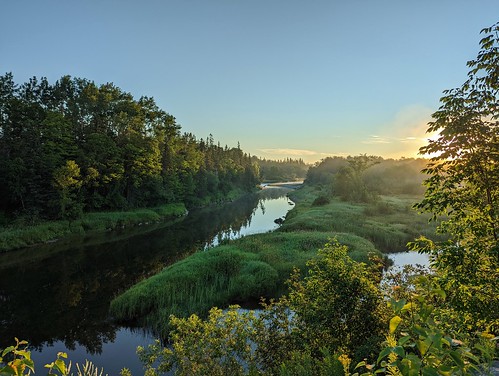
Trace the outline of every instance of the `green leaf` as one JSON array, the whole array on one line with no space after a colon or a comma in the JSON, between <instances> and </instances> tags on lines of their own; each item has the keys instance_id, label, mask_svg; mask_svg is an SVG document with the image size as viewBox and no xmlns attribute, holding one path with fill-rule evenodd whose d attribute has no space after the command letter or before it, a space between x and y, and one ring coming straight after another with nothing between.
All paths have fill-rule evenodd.
<instances>
[{"instance_id":1,"label":"green leaf","mask_svg":"<svg viewBox=\"0 0 499 376\"><path fill-rule=\"evenodd\" d=\"M400 312L402 308L406 305L406 300L402 299L398 301L392 298L390 302L390 303L392 307L396 313Z\"/></svg>"},{"instance_id":2,"label":"green leaf","mask_svg":"<svg viewBox=\"0 0 499 376\"><path fill-rule=\"evenodd\" d=\"M432 367L430 368L424 368L422 373L423 375L424 376L439 376L438 370Z\"/></svg>"},{"instance_id":3,"label":"green leaf","mask_svg":"<svg viewBox=\"0 0 499 376\"><path fill-rule=\"evenodd\" d=\"M438 369L440 375L445 376L451 376L453 371L453 367L452 367L448 365L441 365Z\"/></svg>"},{"instance_id":4,"label":"green leaf","mask_svg":"<svg viewBox=\"0 0 499 376\"><path fill-rule=\"evenodd\" d=\"M457 365L461 368L465 367L464 366L464 362L459 352L455 351L451 351L449 354L454 361L456 365Z\"/></svg>"},{"instance_id":5,"label":"green leaf","mask_svg":"<svg viewBox=\"0 0 499 376\"><path fill-rule=\"evenodd\" d=\"M7 353L11 352L16 348L13 346L8 346L10 347L5 348L2 353L2 357L6 355Z\"/></svg>"},{"instance_id":6,"label":"green leaf","mask_svg":"<svg viewBox=\"0 0 499 376\"><path fill-rule=\"evenodd\" d=\"M402 346L408 342L411 338L411 336L407 335L406 336L399 338L398 343L398 345Z\"/></svg>"},{"instance_id":7,"label":"green leaf","mask_svg":"<svg viewBox=\"0 0 499 376\"><path fill-rule=\"evenodd\" d=\"M62 375L66 375L67 373L66 369L66 365L62 359L58 359L54 361L55 365L55 366L59 371Z\"/></svg>"},{"instance_id":8,"label":"green leaf","mask_svg":"<svg viewBox=\"0 0 499 376\"><path fill-rule=\"evenodd\" d=\"M392 348L390 347L386 347L388 348L383 349L380 353L377 360L377 364L379 364L382 359L392 352Z\"/></svg>"},{"instance_id":9,"label":"green leaf","mask_svg":"<svg viewBox=\"0 0 499 376\"><path fill-rule=\"evenodd\" d=\"M447 298L446 297L446 294L444 290L440 289L433 289L432 292L439 296L443 299Z\"/></svg>"},{"instance_id":10,"label":"green leaf","mask_svg":"<svg viewBox=\"0 0 499 376\"><path fill-rule=\"evenodd\" d=\"M16 375L18 374L16 370L10 366L9 367L8 365L1 369L0 368L0 373L1 375L8 374Z\"/></svg>"},{"instance_id":11,"label":"green leaf","mask_svg":"<svg viewBox=\"0 0 499 376\"><path fill-rule=\"evenodd\" d=\"M402 320L402 318L398 316L394 316L390 321L389 326L390 333L394 333L397 328Z\"/></svg>"},{"instance_id":12,"label":"green leaf","mask_svg":"<svg viewBox=\"0 0 499 376\"><path fill-rule=\"evenodd\" d=\"M403 347L401 346L396 346L393 348L393 352L402 358L405 357L405 351Z\"/></svg>"},{"instance_id":13,"label":"green leaf","mask_svg":"<svg viewBox=\"0 0 499 376\"><path fill-rule=\"evenodd\" d=\"M429 344L425 341L416 341L416 345L421 355L424 356L426 353L429 347Z\"/></svg>"}]
</instances>

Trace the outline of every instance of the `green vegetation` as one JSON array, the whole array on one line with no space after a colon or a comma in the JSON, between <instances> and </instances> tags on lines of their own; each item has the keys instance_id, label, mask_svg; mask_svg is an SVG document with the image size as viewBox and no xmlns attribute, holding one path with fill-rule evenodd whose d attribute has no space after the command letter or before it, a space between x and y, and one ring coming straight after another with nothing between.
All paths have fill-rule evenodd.
<instances>
[{"instance_id":1,"label":"green vegetation","mask_svg":"<svg viewBox=\"0 0 499 376\"><path fill-rule=\"evenodd\" d=\"M382 197L375 203L349 203L334 197L327 198L331 202L318 206L314 204L318 198L326 196L325 190L314 186L307 186L292 192L291 196L296 202L295 208L289 212L283 225L276 232L253 235L227 242L207 251L196 253L181 261L166 268L160 273L134 286L112 301L111 313L120 320L132 320L137 319L164 335L168 329L164 325L171 313L184 318L193 313L205 315L212 306L226 306L231 303L257 302L261 297L277 298L287 291L285 283L295 267L305 272L309 268L305 265L332 236L349 248L349 255L353 260L370 264L374 259L383 260L385 266L390 263L381 252L392 252L404 250L407 242L421 235L430 235L435 232L435 226L428 223L428 216L421 216L409 208L415 201L416 197Z\"/></svg>"},{"instance_id":2,"label":"green vegetation","mask_svg":"<svg viewBox=\"0 0 499 376\"><path fill-rule=\"evenodd\" d=\"M280 231L288 232L303 231L315 231L335 233L344 233L353 234L370 242L379 250L386 253L399 252L405 249L407 242L414 240L418 236L423 235L434 238L436 225L428 223L429 215L419 215L410 208L421 197L404 195L396 196L379 196L376 202L364 203L359 203L344 201L336 196L327 196L327 188L307 185L302 189L296 191L291 196L297 203L296 207L287 215L286 220ZM330 202L318 206L316 200L325 196Z\"/></svg>"},{"instance_id":3,"label":"green vegetation","mask_svg":"<svg viewBox=\"0 0 499 376\"><path fill-rule=\"evenodd\" d=\"M22 219L28 222L40 219L78 219L83 213L101 211L119 211L181 202L190 207L225 200L232 190L251 191L259 181L257 161L237 147L230 148L217 145L212 136L199 140L189 133L181 134L174 117L159 108L152 98L142 97L138 100L110 83L99 86L88 80L66 76L51 85L46 78L33 78L21 85L15 85L12 74L0 75L0 197L0 221Z\"/></svg>"},{"instance_id":4,"label":"green vegetation","mask_svg":"<svg viewBox=\"0 0 499 376\"><path fill-rule=\"evenodd\" d=\"M309 166L304 163L302 159L295 160L288 158L284 160L273 160L261 159L254 156L253 159L258 165L261 179L265 182L279 182L286 181L303 180L306 176Z\"/></svg>"},{"instance_id":5,"label":"green vegetation","mask_svg":"<svg viewBox=\"0 0 499 376\"><path fill-rule=\"evenodd\" d=\"M167 329L164 324L171 314L185 317L193 313L205 315L212 306L225 306L231 302L240 302L257 301L262 297L279 297L285 290L285 282L295 267L306 270L306 263L328 239L333 234L329 232L303 232L289 233L275 232L248 236L191 256L166 268L162 272L139 283L112 301L110 312L119 319L127 319L142 318L145 323L165 335ZM353 258L368 261L368 254L380 254L370 242L351 234L337 234L340 241L351 245L351 254Z\"/></svg>"},{"instance_id":6,"label":"green vegetation","mask_svg":"<svg viewBox=\"0 0 499 376\"><path fill-rule=\"evenodd\" d=\"M374 168L384 168L382 159L365 156L327 159L312 168L308 187L293 194L297 203L279 232L245 238L190 257L137 286L114 301L114 311L124 315L149 314L160 299L170 306L180 301L167 301L174 292L192 295L200 301L215 287L223 288L222 298L240 299L272 290L286 270L284 259L292 266L298 265L323 237L337 235L298 271L292 273L287 294L266 305L258 317L253 313L240 313L234 306L225 313L213 307L205 321L196 314L186 318L171 316L170 347L156 345L137 349L149 376L173 371L178 375L352 375L435 376L488 374L491 362L498 358L499 298L497 283L499 276L498 230L499 196L498 166L499 146L497 130L499 115L499 23L482 31L481 50L476 60L470 61L468 79L460 88L447 91L429 129L440 132L439 138L420 150L437 154L426 168L425 195L414 207L443 222L436 228L448 240L419 238L410 248L430 254L431 272L411 268L385 276L385 282L380 284L383 264L379 257L372 257L369 264L353 261L344 243L350 242L353 255L360 250L393 249L417 227L406 197L392 197L403 185L413 190L416 179L392 186L385 176L372 175ZM28 353L18 353L19 343L1 354L13 352L17 361L6 372L22 374L31 366ZM372 178L381 182L379 191L369 191ZM58 360L52 364L63 374L67 374L64 363ZM71 184L64 184L68 189L64 197L70 198Z\"/></svg>"},{"instance_id":7,"label":"green vegetation","mask_svg":"<svg viewBox=\"0 0 499 376\"><path fill-rule=\"evenodd\" d=\"M91 232L101 232L136 225L153 223L166 220L171 219L185 215L186 209L183 204L168 204L162 206L118 212L109 212L87 213L82 215L81 218L72 220L42 221L38 224L27 224L20 220L16 221L8 227L0 228L0 252L6 251L55 240L65 237L76 235L82 235Z\"/></svg>"}]
</instances>

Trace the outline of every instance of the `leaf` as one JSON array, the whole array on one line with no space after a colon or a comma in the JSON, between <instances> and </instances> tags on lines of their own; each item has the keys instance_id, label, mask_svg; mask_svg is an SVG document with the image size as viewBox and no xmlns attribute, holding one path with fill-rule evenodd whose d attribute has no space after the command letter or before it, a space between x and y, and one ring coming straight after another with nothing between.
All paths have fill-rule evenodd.
<instances>
[{"instance_id":1,"label":"leaf","mask_svg":"<svg viewBox=\"0 0 499 376\"><path fill-rule=\"evenodd\" d=\"M405 351L403 347L401 346L396 346L393 348L393 352L402 358L405 357Z\"/></svg>"},{"instance_id":2,"label":"leaf","mask_svg":"<svg viewBox=\"0 0 499 376\"><path fill-rule=\"evenodd\" d=\"M11 352L16 348L13 346L8 346L10 347L5 348L2 353L2 357L6 355L7 353Z\"/></svg>"},{"instance_id":3,"label":"leaf","mask_svg":"<svg viewBox=\"0 0 499 376\"><path fill-rule=\"evenodd\" d=\"M66 365L62 359L58 359L53 363L55 363L55 367L59 370L62 375L66 375L67 373L66 369Z\"/></svg>"},{"instance_id":4,"label":"leaf","mask_svg":"<svg viewBox=\"0 0 499 376\"><path fill-rule=\"evenodd\" d=\"M18 373L15 369L8 365L1 369L0 370L0 374L5 375L3 374L8 374L17 375Z\"/></svg>"},{"instance_id":5,"label":"leaf","mask_svg":"<svg viewBox=\"0 0 499 376\"><path fill-rule=\"evenodd\" d=\"M386 347L388 348L383 349L380 353L377 360L377 363L378 365L381 360L392 352L392 348L390 347Z\"/></svg>"},{"instance_id":6,"label":"leaf","mask_svg":"<svg viewBox=\"0 0 499 376\"><path fill-rule=\"evenodd\" d=\"M417 341L416 344L419 351L422 356L424 356L426 353L429 347L429 344L424 341Z\"/></svg>"},{"instance_id":7,"label":"leaf","mask_svg":"<svg viewBox=\"0 0 499 376\"><path fill-rule=\"evenodd\" d=\"M448 354L451 356L455 363L457 365L461 368L465 367L464 366L464 362L462 358L458 352L456 351L452 351Z\"/></svg>"},{"instance_id":8,"label":"leaf","mask_svg":"<svg viewBox=\"0 0 499 376\"><path fill-rule=\"evenodd\" d=\"M432 368L424 368L422 373L423 375L424 376L439 376L439 372L435 368L431 367Z\"/></svg>"},{"instance_id":9,"label":"leaf","mask_svg":"<svg viewBox=\"0 0 499 376\"><path fill-rule=\"evenodd\" d=\"M391 299L390 304L396 313L400 312L403 307L405 306L406 302L406 300L402 299L398 301L394 300L396 299Z\"/></svg>"},{"instance_id":10,"label":"leaf","mask_svg":"<svg viewBox=\"0 0 499 376\"><path fill-rule=\"evenodd\" d=\"M402 320L402 318L398 316L394 316L390 321L389 326L390 333L394 333L397 328Z\"/></svg>"},{"instance_id":11,"label":"leaf","mask_svg":"<svg viewBox=\"0 0 499 376\"><path fill-rule=\"evenodd\" d=\"M398 345L402 346L408 342L411 338L409 335L405 335L407 336L401 337L398 341Z\"/></svg>"},{"instance_id":12,"label":"leaf","mask_svg":"<svg viewBox=\"0 0 499 376\"><path fill-rule=\"evenodd\" d=\"M446 297L446 294L444 290L440 289L433 289L432 292L439 296L443 299L447 298Z\"/></svg>"}]
</instances>

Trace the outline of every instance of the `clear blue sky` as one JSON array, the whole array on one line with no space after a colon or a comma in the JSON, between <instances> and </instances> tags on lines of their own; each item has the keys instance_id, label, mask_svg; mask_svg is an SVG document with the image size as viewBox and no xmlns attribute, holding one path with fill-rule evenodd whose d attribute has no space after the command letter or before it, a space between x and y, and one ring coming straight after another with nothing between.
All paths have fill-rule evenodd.
<instances>
[{"instance_id":1,"label":"clear blue sky","mask_svg":"<svg viewBox=\"0 0 499 376\"><path fill-rule=\"evenodd\" d=\"M0 5L0 74L12 72L17 83L22 83L32 76L45 76L52 82L67 74L92 80L99 84L111 82L138 98L143 95L153 96L160 107L176 117L183 130L204 138L211 133L223 145L235 146L239 140L243 150L266 158L301 157L308 161L318 160L328 155L354 155L365 153L390 157L413 156L424 142L426 123L437 108L443 90L459 86L466 80L466 61L475 58L479 48L479 31L499 21L499 0L493 0L301 0L135 0L1 0Z\"/></svg>"}]
</instances>

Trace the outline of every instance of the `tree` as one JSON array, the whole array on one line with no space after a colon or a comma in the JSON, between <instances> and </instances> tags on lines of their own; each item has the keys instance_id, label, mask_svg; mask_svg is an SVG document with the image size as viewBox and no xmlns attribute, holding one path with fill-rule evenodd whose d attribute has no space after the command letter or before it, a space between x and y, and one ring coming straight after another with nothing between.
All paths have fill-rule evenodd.
<instances>
[{"instance_id":1,"label":"tree","mask_svg":"<svg viewBox=\"0 0 499 376\"><path fill-rule=\"evenodd\" d=\"M60 196L60 216L63 218L74 218L80 216L82 212L82 206L77 197L77 193L82 184L79 166L72 160L68 160L65 165L57 169L54 173L54 179L53 183Z\"/></svg>"},{"instance_id":2,"label":"tree","mask_svg":"<svg viewBox=\"0 0 499 376\"><path fill-rule=\"evenodd\" d=\"M440 276L440 283L447 293L449 302L453 308L461 312L468 329L499 330L499 296L497 285L499 278L499 133L499 22L491 27L482 30L484 37L480 42L481 49L476 59L468 62L469 71L468 78L461 87L445 91L441 101L442 105L432 116L434 120L428 124L428 133L437 133L438 137L420 149L420 153L432 155L428 167L422 171L429 175L425 182L426 188L425 198L415 206L422 211L431 212L435 218L441 215L447 216L438 230L451 234L452 240L445 244L434 245L426 241L415 244L414 248L431 253L432 261Z\"/></svg>"},{"instance_id":3,"label":"tree","mask_svg":"<svg viewBox=\"0 0 499 376\"><path fill-rule=\"evenodd\" d=\"M336 240L333 240L318 252L318 256L307 263L309 270L307 275L303 280L296 272L290 279L290 292L287 301L289 308L297 315L300 335L303 337L303 341L317 356L324 347L332 352L345 351L356 358L361 359L369 355L382 340L384 329L385 315L384 311L386 307L376 286L380 279L374 281L373 275L380 275L368 269L365 265L353 261L347 254L347 247L339 244Z\"/></svg>"},{"instance_id":4,"label":"tree","mask_svg":"<svg viewBox=\"0 0 499 376\"><path fill-rule=\"evenodd\" d=\"M368 202L373 201L376 197L376 195L372 188L367 186L364 176L365 171L371 167L381 162L382 158L381 157L371 156L365 154L353 157L349 156L346 160L348 164L338 170L333 179L333 192L341 197L342 199L357 202Z\"/></svg>"}]
</instances>

